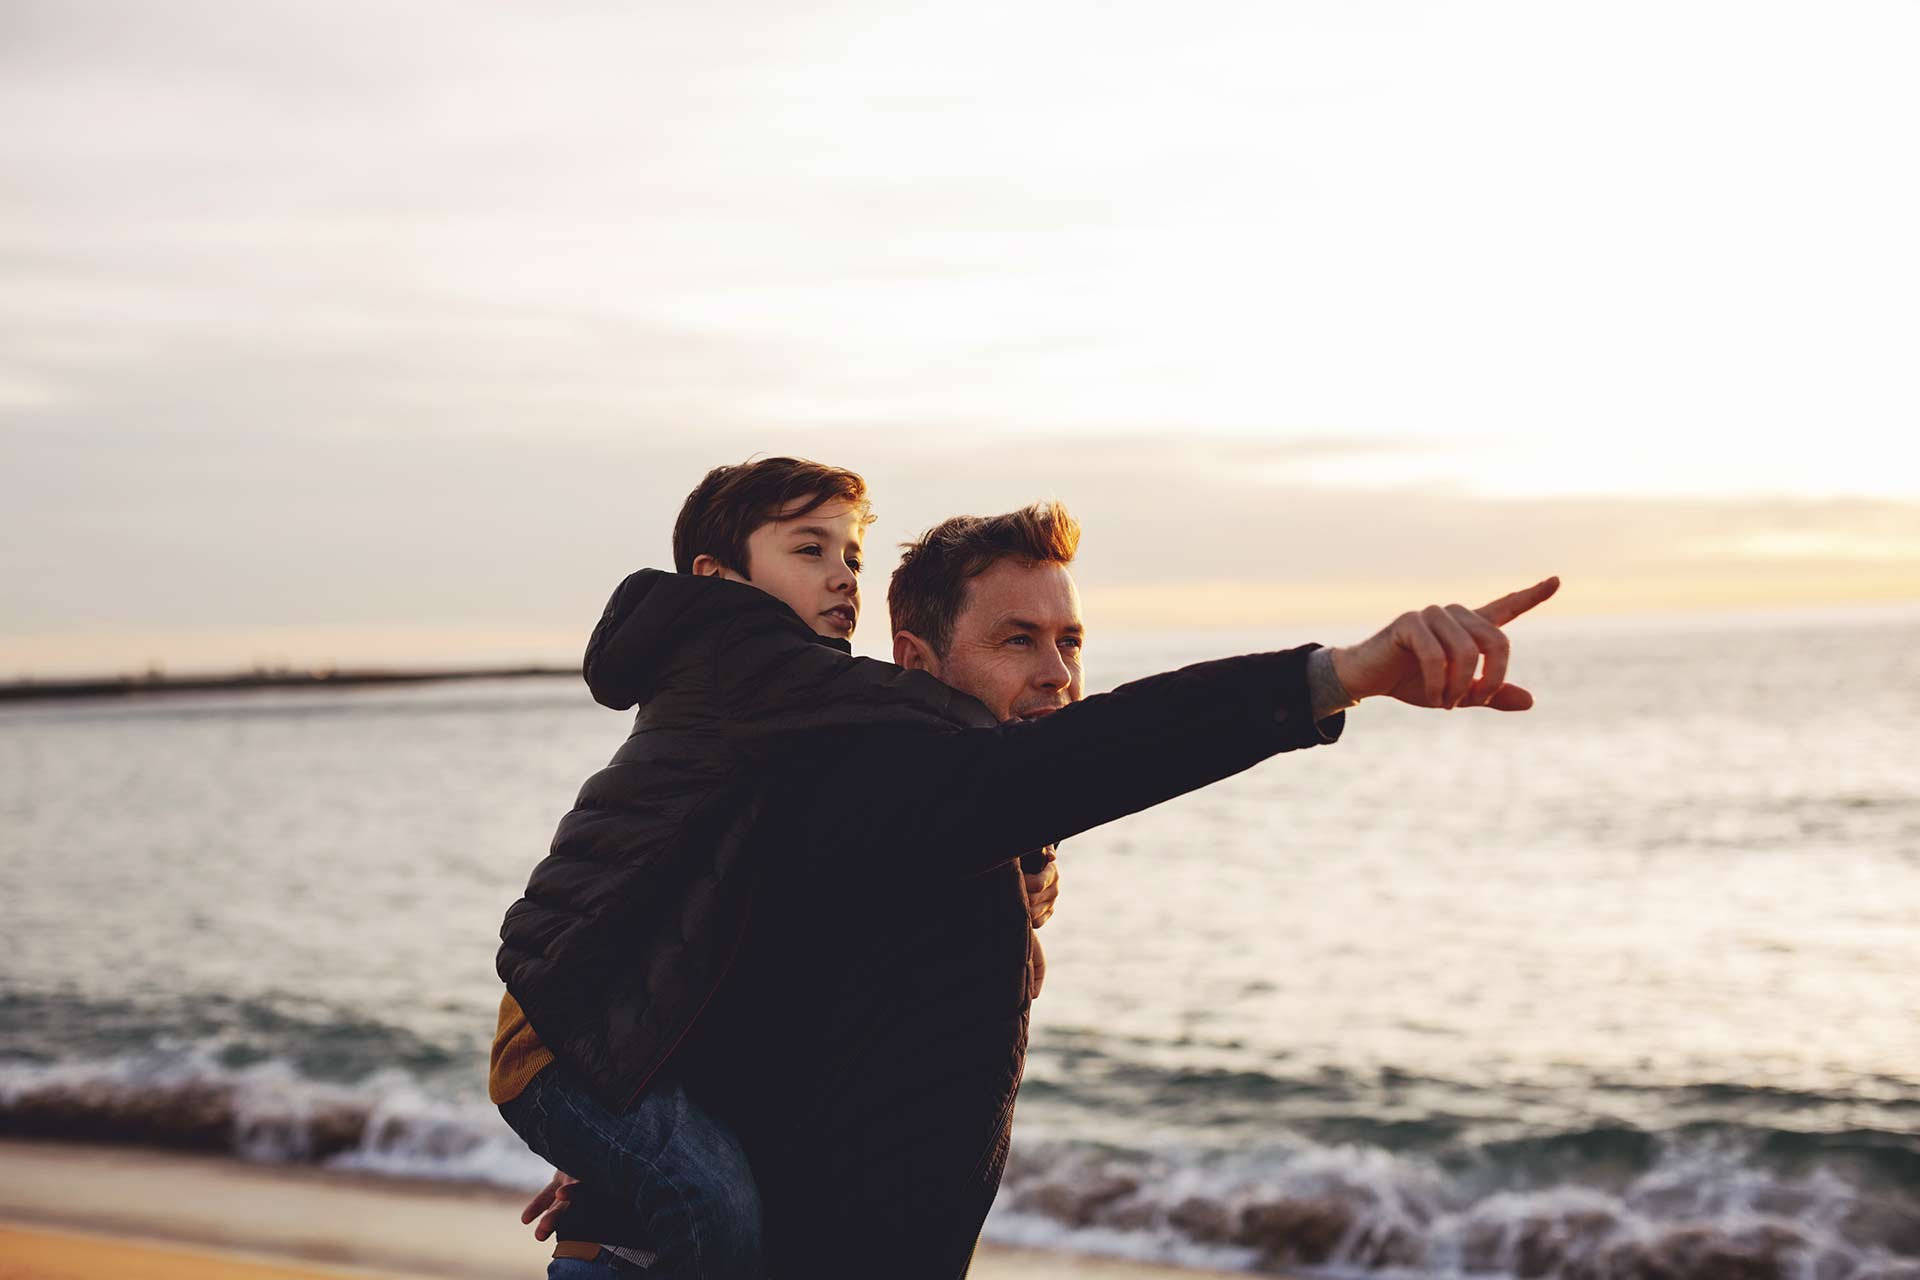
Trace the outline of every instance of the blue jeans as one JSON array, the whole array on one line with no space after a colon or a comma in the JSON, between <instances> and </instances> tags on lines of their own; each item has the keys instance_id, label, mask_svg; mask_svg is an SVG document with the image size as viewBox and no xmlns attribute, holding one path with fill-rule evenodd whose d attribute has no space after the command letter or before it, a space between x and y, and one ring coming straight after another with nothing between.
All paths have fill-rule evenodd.
<instances>
[{"instance_id":1,"label":"blue jeans","mask_svg":"<svg viewBox=\"0 0 1920 1280\"><path fill-rule=\"evenodd\" d=\"M653 1273L649 1267L645 1269L628 1267L623 1264L567 1258L555 1258L549 1264L546 1274L547 1280L616 1280L639 1280Z\"/></svg>"},{"instance_id":2,"label":"blue jeans","mask_svg":"<svg viewBox=\"0 0 1920 1280\"><path fill-rule=\"evenodd\" d=\"M582 1182L576 1199L560 1220L560 1237L630 1245L654 1253L656 1260L640 1274L658 1280L762 1280L761 1204L745 1153L729 1128L691 1100L676 1079L655 1079L637 1105L622 1114L610 1111L557 1062L543 1069L520 1095L499 1107L504 1119L538 1156ZM635 1272L604 1257L593 1261L554 1259L549 1280L609 1280Z\"/></svg>"}]
</instances>

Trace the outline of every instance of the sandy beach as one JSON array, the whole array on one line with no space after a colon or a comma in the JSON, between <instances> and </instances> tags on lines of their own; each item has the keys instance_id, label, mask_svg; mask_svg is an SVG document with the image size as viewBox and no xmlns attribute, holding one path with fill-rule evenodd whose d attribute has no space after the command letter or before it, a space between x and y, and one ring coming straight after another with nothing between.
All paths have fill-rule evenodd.
<instances>
[{"instance_id":1,"label":"sandy beach","mask_svg":"<svg viewBox=\"0 0 1920 1280\"><path fill-rule=\"evenodd\" d=\"M458 1276L524 1280L542 1275L551 1247L536 1242L517 1217L525 1196L509 1191L108 1147L0 1141L0 1280L65 1280L110 1275L126 1280L307 1280L351 1275L418 1278ZM978 1280L1195 1280L1209 1273L982 1245L971 1275Z\"/></svg>"}]
</instances>

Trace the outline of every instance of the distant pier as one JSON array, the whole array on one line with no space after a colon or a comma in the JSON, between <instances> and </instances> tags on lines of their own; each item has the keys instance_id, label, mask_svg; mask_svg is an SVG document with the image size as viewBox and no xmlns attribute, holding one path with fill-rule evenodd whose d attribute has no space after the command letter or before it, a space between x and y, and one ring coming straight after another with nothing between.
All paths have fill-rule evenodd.
<instances>
[{"instance_id":1,"label":"distant pier","mask_svg":"<svg viewBox=\"0 0 1920 1280\"><path fill-rule=\"evenodd\" d=\"M410 670L360 670L325 668L312 670L262 669L236 673L190 676L149 672L144 674L64 679L26 679L0 685L0 703L61 699L135 697L154 695L292 689L321 689L471 680L569 676L579 678L578 667L521 666L517 667Z\"/></svg>"}]
</instances>

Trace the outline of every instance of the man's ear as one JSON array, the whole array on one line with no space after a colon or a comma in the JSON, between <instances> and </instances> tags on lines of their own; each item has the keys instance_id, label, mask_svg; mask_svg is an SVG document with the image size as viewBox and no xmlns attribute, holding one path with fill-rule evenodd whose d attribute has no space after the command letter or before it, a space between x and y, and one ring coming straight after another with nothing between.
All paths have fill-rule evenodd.
<instances>
[{"instance_id":1,"label":"man's ear","mask_svg":"<svg viewBox=\"0 0 1920 1280\"><path fill-rule=\"evenodd\" d=\"M901 630L894 634L894 660L897 665L909 670L924 670L939 677L940 663L927 643L909 631Z\"/></svg>"}]
</instances>

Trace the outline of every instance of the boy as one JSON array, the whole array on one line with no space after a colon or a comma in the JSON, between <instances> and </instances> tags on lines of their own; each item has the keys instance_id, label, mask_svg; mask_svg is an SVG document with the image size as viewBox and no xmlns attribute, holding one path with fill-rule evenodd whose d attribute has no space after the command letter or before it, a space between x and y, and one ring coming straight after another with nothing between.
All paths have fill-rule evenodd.
<instances>
[{"instance_id":1,"label":"boy","mask_svg":"<svg viewBox=\"0 0 1920 1280\"><path fill-rule=\"evenodd\" d=\"M603 1277L641 1265L657 1276L757 1277L761 1269L758 1194L740 1141L674 1070L673 1054L722 980L744 934L758 867L748 849L770 763L832 729L880 725L959 727L992 723L981 708L934 681L883 663L845 658L858 618L862 538L873 518L858 474L801 460L776 458L711 471L687 499L674 528L675 574L636 572L618 587L588 645L583 672L597 700L617 710L640 704L633 731L607 767L589 779L503 927L498 968L507 985L490 1066L489 1096L533 1151L587 1185L570 1210L549 1279ZM645 1248L600 1248L613 1240Z\"/></svg>"}]
</instances>

